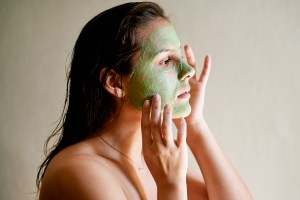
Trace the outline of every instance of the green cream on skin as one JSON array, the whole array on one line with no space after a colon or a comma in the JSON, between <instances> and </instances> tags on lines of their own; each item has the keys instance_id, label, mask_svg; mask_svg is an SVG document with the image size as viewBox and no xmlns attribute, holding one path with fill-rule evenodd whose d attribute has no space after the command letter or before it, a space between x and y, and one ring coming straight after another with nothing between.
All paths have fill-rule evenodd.
<instances>
[{"instance_id":1,"label":"green cream on skin","mask_svg":"<svg viewBox=\"0 0 300 200\"><path fill-rule=\"evenodd\" d=\"M130 81L128 91L128 95L131 102L136 108L141 109L145 99L151 99L154 94L160 94L163 109L165 104L170 104L173 108L173 118L181 117L185 117L190 114L191 108L188 100L178 100L177 98L178 92L184 88L188 87L188 80L182 78L189 73L194 74L194 69L181 61L180 42L173 27L168 22L159 26L144 42L141 49L139 59L130 77Z\"/></svg>"}]
</instances>

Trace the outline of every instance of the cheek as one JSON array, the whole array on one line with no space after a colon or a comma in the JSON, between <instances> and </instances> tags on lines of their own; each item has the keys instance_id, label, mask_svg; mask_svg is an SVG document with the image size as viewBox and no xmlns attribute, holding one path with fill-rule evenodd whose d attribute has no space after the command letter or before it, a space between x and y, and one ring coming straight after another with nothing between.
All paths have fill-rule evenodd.
<instances>
[{"instance_id":1,"label":"cheek","mask_svg":"<svg viewBox=\"0 0 300 200\"><path fill-rule=\"evenodd\" d=\"M169 81L173 81L171 82L176 81L176 77L177 73L173 70L166 72L166 79Z\"/></svg>"},{"instance_id":2,"label":"cheek","mask_svg":"<svg viewBox=\"0 0 300 200\"><path fill-rule=\"evenodd\" d=\"M177 78L177 71L173 69L165 70L156 70L152 68L141 68L136 71L132 76L130 82L129 93L129 97L133 105L138 108L141 109L144 99L150 99L153 95L157 93L161 96L162 100L162 104L168 103L172 103L174 100L174 96L177 84L178 83Z\"/></svg>"}]
</instances>

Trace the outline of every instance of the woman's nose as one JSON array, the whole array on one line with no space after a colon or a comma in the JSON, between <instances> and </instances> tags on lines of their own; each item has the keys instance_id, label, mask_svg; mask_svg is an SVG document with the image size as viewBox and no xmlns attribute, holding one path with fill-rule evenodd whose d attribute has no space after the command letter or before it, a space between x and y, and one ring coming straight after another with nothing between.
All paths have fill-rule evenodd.
<instances>
[{"instance_id":1,"label":"woman's nose","mask_svg":"<svg viewBox=\"0 0 300 200\"><path fill-rule=\"evenodd\" d=\"M189 65L185 63L180 60L179 62L178 60L178 79L181 81L187 80L187 81L192 77L194 76L195 72L194 68Z\"/></svg>"}]
</instances>

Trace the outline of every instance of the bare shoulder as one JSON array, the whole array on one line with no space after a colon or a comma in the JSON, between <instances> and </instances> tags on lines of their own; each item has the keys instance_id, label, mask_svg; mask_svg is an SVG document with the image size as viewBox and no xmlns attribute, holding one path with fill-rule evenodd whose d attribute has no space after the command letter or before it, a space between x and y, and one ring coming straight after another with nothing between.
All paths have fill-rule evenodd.
<instances>
[{"instance_id":1,"label":"bare shoulder","mask_svg":"<svg viewBox=\"0 0 300 200\"><path fill-rule=\"evenodd\" d=\"M114 174L111 170L104 157L100 157L92 154L69 153L63 152L61 155L59 154L52 160L48 168L44 177L40 194L40 200L55 199L75 199L73 200L82 199L127 199L120 183Z\"/></svg>"}]
</instances>

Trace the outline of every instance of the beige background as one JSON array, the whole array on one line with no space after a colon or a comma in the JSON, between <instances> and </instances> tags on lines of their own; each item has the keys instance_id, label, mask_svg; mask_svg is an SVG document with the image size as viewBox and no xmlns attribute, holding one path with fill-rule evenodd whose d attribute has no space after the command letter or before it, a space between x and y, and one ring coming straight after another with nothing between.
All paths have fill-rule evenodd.
<instances>
[{"instance_id":1,"label":"beige background","mask_svg":"<svg viewBox=\"0 0 300 200\"><path fill-rule=\"evenodd\" d=\"M213 67L207 91L206 106L205 112L211 128L224 151L232 161L257 200L293 200L300 199L300 144L300 11L300 0L258 0L254 1L240 0L197 0L181 1L163 0L159 2L169 15L183 43L189 43L194 47L200 64L204 55L210 52L213 60ZM0 200L34 199L36 170L42 158L43 143L61 112L64 98L66 81L65 74L74 42L84 24L98 12L125 1L97 0L86 1L70 0L43 1L39 0L1 0L0 7L0 128Z\"/></svg>"}]
</instances>

